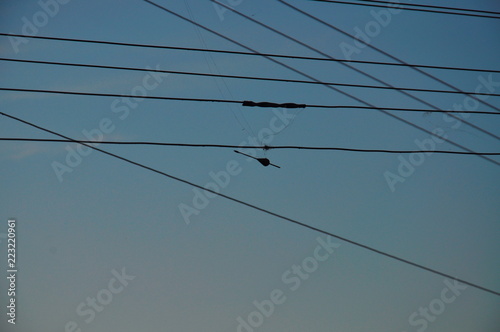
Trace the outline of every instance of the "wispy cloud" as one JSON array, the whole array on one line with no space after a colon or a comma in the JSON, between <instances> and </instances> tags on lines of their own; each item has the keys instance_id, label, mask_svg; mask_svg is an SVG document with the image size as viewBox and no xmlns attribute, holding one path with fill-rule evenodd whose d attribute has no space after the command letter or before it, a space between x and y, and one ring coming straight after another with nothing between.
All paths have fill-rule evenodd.
<instances>
[{"instance_id":1,"label":"wispy cloud","mask_svg":"<svg viewBox=\"0 0 500 332\"><path fill-rule=\"evenodd\" d=\"M56 90L72 91L93 92L101 93L108 92L110 93L115 92L120 93L124 88L130 90L130 86L135 86L139 81L140 83L140 78L130 75L121 74L109 78L96 80L95 79L84 82L77 84L72 85L64 84L56 84L51 87L51 89Z\"/></svg>"},{"instance_id":2,"label":"wispy cloud","mask_svg":"<svg viewBox=\"0 0 500 332\"><path fill-rule=\"evenodd\" d=\"M130 87L136 85L140 80L139 78L128 75L120 75L105 79L101 79L97 81L95 79L75 84L60 83L58 82L50 86L42 88L44 90L85 92L98 93L129 93ZM59 96L55 94L39 93L8 91L3 91L0 95L0 102L10 102L15 101L39 99L58 98ZM31 88L37 89L35 86Z\"/></svg>"},{"instance_id":3,"label":"wispy cloud","mask_svg":"<svg viewBox=\"0 0 500 332\"><path fill-rule=\"evenodd\" d=\"M54 155L60 153L65 153L65 149L68 144L77 144L75 143L71 143L31 142L19 142L13 141L11 142L4 142L0 147L0 159L13 161L17 161L40 155L48 155L46 154ZM132 140L138 137L127 135L127 136L120 134L114 134L108 135L104 138L107 141L121 141ZM77 139L87 140L83 135L73 138ZM61 137L51 137L57 140Z\"/></svg>"},{"instance_id":4,"label":"wispy cloud","mask_svg":"<svg viewBox=\"0 0 500 332\"><path fill-rule=\"evenodd\" d=\"M0 102L8 102L24 100L41 99L51 98L50 97L50 95L46 94L37 93L21 92L2 92L0 95Z\"/></svg>"},{"instance_id":5,"label":"wispy cloud","mask_svg":"<svg viewBox=\"0 0 500 332\"><path fill-rule=\"evenodd\" d=\"M4 144L2 149L0 150L4 160L19 161L31 157L42 154L48 154L46 153L54 154L63 151L65 145L61 144L56 144L33 142L10 142Z\"/></svg>"}]
</instances>

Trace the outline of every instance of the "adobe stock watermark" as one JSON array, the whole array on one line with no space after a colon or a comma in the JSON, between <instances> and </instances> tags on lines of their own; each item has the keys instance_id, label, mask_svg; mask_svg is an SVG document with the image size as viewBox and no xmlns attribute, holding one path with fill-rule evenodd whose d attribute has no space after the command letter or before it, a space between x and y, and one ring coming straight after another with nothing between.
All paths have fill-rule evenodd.
<instances>
[{"instance_id":1,"label":"adobe stock watermark","mask_svg":"<svg viewBox=\"0 0 500 332\"><path fill-rule=\"evenodd\" d=\"M236 328L236 332L254 332L265 323L265 320L270 318L276 310L277 306L283 305L288 299L286 293L295 292L310 278L313 273L317 271L321 263L327 261L337 248L341 245L333 242L329 235L326 239L319 237L316 240L318 244L315 248L312 255L304 258L300 264L294 266L282 273L281 280L285 287L283 289L279 288L273 289L270 293L268 298L261 301L254 300L253 304L256 309L244 317L240 316L236 319L238 324Z\"/></svg>"},{"instance_id":2,"label":"adobe stock watermark","mask_svg":"<svg viewBox=\"0 0 500 332\"><path fill-rule=\"evenodd\" d=\"M41 0L37 2L37 3L40 8L41 9L37 11L29 18L25 16L21 17L22 25L21 30L21 34L25 36L36 36L42 28L48 25L51 19L58 15L62 6L67 4L72 0ZM13 49L16 54L20 51L19 47L23 44L27 44L30 40L28 38L8 36L9 40Z\"/></svg>"},{"instance_id":3,"label":"adobe stock watermark","mask_svg":"<svg viewBox=\"0 0 500 332\"><path fill-rule=\"evenodd\" d=\"M366 23L362 29L357 25L354 29L354 35L355 39L353 44L345 42L340 43L339 46L346 60L352 60L352 56L355 54L360 54L364 48L371 44L373 40L381 34L384 28L387 28L392 21L393 15L399 14L402 10L397 8L400 7L399 1L393 1L386 9L376 10L371 10L370 15L374 18Z\"/></svg>"},{"instance_id":4,"label":"adobe stock watermark","mask_svg":"<svg viewBox=\"0 0 500 332\"><path fill-rule=\"evenodd\" d=\"M127 275L124 268L122 268L121 273L113 269L111 272L113 276L109 281L106 287L98 291L95 297L87 297L85 301L81 302L76 308L75 313L81 318L85 324L89 324L94 321L98 313L103 312L106 306L110 305L113 300L115 295L120 294L128 286L130 281L134 280L136 276ZM64 327L64 332L80 332L83 330L79 327L80 325L75 321L68 321Z\"/></svg>"},{"instance_id":5,"label":"adobe stock watermark","mask_svg":"<svg viewBox=\"0 0 500 332\"><path fill-rule=\"evenodd\" d=\"M262 144L268 145L273 140L275 135L284 130L293 120L297 114L291 114L285 109L273 109L274 116L271 118L267 127L263 128L258 132L257 137L248 136L248 138L239 144L240 149L246 146L258 146ZM208 175L213 180L205 183L204 188L215 192L220 193L222 189L227 188L233 177L239 175L244 170L238 161L233 159L227 162L225 169L215 172L211 171ZM190 224L192 215L199 215L201 211L208 207L211 199L215 198L217 195L206 190L201 190L197 188L193 188L193 197L190 204L184 203L178 204L178 208L186 225ZM257 153L256 149L244 149L248 154L256 157ZM246 158L248 162L253 160L250 158Z\"/></svg>"},{"instance_id":6,"label":"adobe stock watermark","mask_svg":"<svg viewBox=\"0 0 500 332\"><path fill-rule=\"evenodd\" d=\"M155 70L147 66L146 69L151 71L143 77L142 84L134 86L131 90L132 98L126 97L117 98L111 103L110 108L111 112L117 115L120 120L122 121L128 118L132 110L136 109L141 101L160 85L170 74L159 72L161 66L157 65ZM87 146L80 144L69 144L64 148L67 152L64 162L54 161L50 164L59 182L63 182L65 173L72 173L74 169L82 163L84 158L91 154L94 150ZM105 117L100 120L95 128L88 130L86 129L82 130L82 134L85 138L83 139L96 142L88 145L97 147L104 138L106 134L109 135L115 131L116 126L113 120L107 117Z\"/></svg>"},{"instance_id":7,"label":"adobe stock watermark","mask_svg":"<svg viewBox=\"0 0 500 332\"><path fill-rule=\"evenodd\" d=\"M415 328L417 332L424 332L430 324L436 321L440 315L444 313L448 305L452 304L461 295L463 290L467 289L466 285L453 280L446 279L444 282L445 286L441 291L439 296L430 301L428 305L424 307L421 307L416 311L409 315L408 319L409 325ZM402 332L408 332L407 330Z\"/></svg>"},{"instance_id":8,"label":"adobe stock watermark","mask_svg":"<svg viewBox=\"0 0 500 332\"><path fill-rule=\"evenodd\" d=\"M421 150L427 150L431 152L423 153L413 153L407 158L402 155L398 156L399 164L394 172L387 170L383 173L384 178L391 192L395 192L397 183L403 183L416 172L417 167L421 166L434 152L438 144L442 144L446 141L447 137L443 128L436 128L431 131L439 137L431 136L422 140L415 139L413 143ZM477 77L479 82L474 91L476 93L475 97L483 101L489 98L489 95L477 95L484 90L494 93L496 89L500 87L500 81L493 81L493 74L489 74L487 77L481 76ZM477 111L480 105L478 101L468 96L459 104L455 103L453 106L453 111L463 111L464 109L468 111ZM463 123L460 118L467 119L472 115L469 113L456 113L455 115L458 119L452 117L444 112L443 120L448 123L452 123L452 128L457 129L461 127Z\"/></svg>"},{"instance_id":9,"label":"adobe stock watermark","mask_svg":"<svg viewBox=\"0 0 500 332\"><path fill-rule=\"evenodd\" d=\"M229 9L226 8L214 2L212 2L212 4L221 22L225 20L224 16ZM225 0L227 1L220 0L221 2L230 7L234 9L236 7L240 5L245 1L243 0Z\"/></svg>"}]
</instances>

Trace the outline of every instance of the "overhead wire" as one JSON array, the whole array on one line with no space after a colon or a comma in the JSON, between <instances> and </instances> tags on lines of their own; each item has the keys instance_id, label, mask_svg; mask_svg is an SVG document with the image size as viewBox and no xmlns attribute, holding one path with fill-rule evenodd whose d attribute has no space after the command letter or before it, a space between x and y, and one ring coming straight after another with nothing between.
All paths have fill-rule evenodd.
<instances>
[{"instance_id":1,"label":"overhead wire","mask_svg":"<svg viewBox=\"0 0 500 332\"><path fill-rule=\"evenodd\" d=\"M255 23L271 31L315 52L326 57L333 58L328 54L321 51L303 42L280 31L272 27L249 16L244 14L233 8L216 0L210 0L210 1L228 9L242 17ZM364 71L345 63L340 64L351 69L386 86L394 89L401 93L434 109L439 110L440 108L426 101L388 83ZM483 128L455 115L450 113L449 116L485 134L500 141L500 137L490 131ZM447 86L468 96L472 96L445 82ZM475 99L489 106L489 104L474 96ZM441 79L434 78L442 83ZM499 110L499 109L491 105L494 109ZM287 4L282 0L277 0L279 1Z\"/></svg>"},{"instance_id":2,"label":"overhead wire","mask_svg":"<svg viewBox=\"0 0 500 332\"><path fill-rule=\"evenodd\" d=\"M395 5L408 7L427 8L442 9L447 10L462 11L474 13L482 13L500 15L500 12L483 10L477 9L466 8L456 7L442 6L422 4L394 2L394 1L371 0L356 0L359 1L371 3L378 3L388 5Z\"/></svg>"},{"instance_id":3,"label":"overhead wire","mask_svg":"<svg viewBox=\"0 0 500 332\"><path fill-rule=\"evenodd\" d=\"M461 11L473 12L482 13L499 14L500 16L500 12L483 10L468 8L454 7L444 6L428 5L426 4L404 3L392 1L376 0L356 0L358 1L375 3L379 3L389 5L398 5L414 7L426 7L430 8L443 9ZM408 0L411 1L413 0Z\"/></svg>"},{"instance_id":4,"label":"overhead wire","mask_svg":"<svg viewBox=\"0 0 500 332\"><path fill-rule=\"evenodd\" d=\"M81 43L91 43L95 44L119 46L145 48L164 49L184 51L205 52L239 55L250 56L263 56L301 60L321 61L354 63L379 65L396 66L406 67L411 66L423 68L434 69L460 71L472 71L479 72L500 73L500 69L488 69L472 68L428 65L416 64L411 64L393 63L377 61L353 60L333 59L317 57L290 55L266 53L255 53L240 51L222 50L202 48L197 48L181 47L162 45L119 42L84 39L69 38L42 36L31 36L19 34L7 33L0 33L0 36L35 39L57 41Z\"/></svg>"},{"instance_id":5,"label":"overhead wire","mask_svg":"<svg viewBox=\"0 0 500 332\"><path fill-rule=\"evenodd\" d=\"M321 82L302 80L280 78L236 75L229 75L217 73L207 73L180 71L166 70L150 68L142 68L122 66L117 66L90 64L35 60L20 59L6 58L0 57L0 61L37 64L60 66L105 69L120 70L165 73L183 75L194 76L215 77L233 79L255 80L260 81L270 81L286 83L315 84L313 85L328 85L348 87L387 90L399 90L419 92L455 94L463 94L457 91L431 89L401 87L381 86L362 84L356 84L332 82ZM476 95L500 97L500 93L477 92Z\"/></svg>"},{"instance_id":6,"label":"overhead wire","mask_svg":"<svg viewBox=\"0 0 500 332\"><path fill-rule=\"evenodd\" d=\"M376 51L379 53L384 55L399 63L407 65L414 70L456 91L458 91L484 105L486 105L500 112L500 108L492 105L484 100L477 97L473 94L467 93L458 88L451 84L435 76L407 63L395 56L363 40L358 40L363 44ZM353 35L321 19L298 8L283 0L277 0L277 1L299 13L308 17L330 28L351 38L356 39ZM327 54L318 50L314 50L327 57L332 57ZM231 11L240 13L233 8L232 8L231 7ZM289 36L287 38L295 39ZM469 123L463 120L461 122ZM215 0L211 0L209 1L216 2ZM308 44L306 47L311 48ZM351 69L356 70L356 67Z\"/></svg>"},{"instance_id":7,"label":"overhead wire","mask_svg":"<svg viewBox=\"0 0 500 332\"><path fill-rule=\"evenodd\" d=\"M334 109L356 109L375 110L380 111L380 107L370 106L340 105L301 104L285 103L282 104L266 102L255 102L243 100L216 99L206 98L175 97L122 94L116 93L102 93L90 92L72 91L37 89L14 88L0 87L0 91L39 93L54 94L71 95L84 96L107 97L129 98L178 101L197 102L220 103L225 103L240 104L243 106L250 106L250 104L257 104L256 107L268 107L299 108L311 108ZM437 113L456 113L494 115L500 115L500 113L484 111L469 111L461 110L457 111L449 110L434 110L411 108L383 107L384 110L389 111L412 112ZM259 104L271 104L268 106L262 106ZM292 107L287 107L288 104L292 104Z\"/></svg>"},{"instance_id":8,"label":"overhead wire","mask_svg":"<svg viewBox=\"0 0 500 332\"><path fill-rule=\"evenodd\" d=\"M488 11L468 9L463 9L459 8L438 6L414 4L400 3L382 1L364 0L360 0L369 3L364 3L348 1L330 0L310 0L310 1L327 3L336 4L343 4L359 6L364 6L384 8L389 8L387 7L402 10L422 12L442 14L475 17L483 18L500 19L499 12ZM427 8L446 9L444 10L439 10L423 9ZM412 6L418 8L408 8L405 6ZM451 10L455 10L457 12L449 11Z\"/></svg>"},{"instance_id":9,"label":"overhead wire","mask_svg":"<svg viewBox=\"0 0 500 332\"><path fill-rule=\"evenodd\" d=\"M303 146L291 145L280 145L276 146L262 145L245 145L217 144L195 143L173 143L163 142L141 141L104 141L78 140L78 143L84 143L98 145L138 145L161 146L183 147L204 148L222 148L235 149L233 148L248 149L277 150L302 150L325 151L340 151L351 152L374 153L399 154L414 154L418 153L433 154L475 155L484 155L499 156L500 152L474 152L474 153L462 151L436 150L400 150L378 149L366 149L354 148L332 147ZM0 141L27 142L67 143L75 143L74 141L66 139L23 138L4 137L0 137Z\"/></svg>"},{"instance_id":10,"label":"overhead wire","mask_svg":"<svg viewBox=\"0 0 500 332\"><path fill-rule=\"evenodd\" d=\"M500 292L495 291L486 287L462 279L426 266L377 249L372 247L350 239L324 230L307 224L296 219L290 218L269 210L233 197L223 194L218 191L212 190L187 180L156 169L132 160L94 146L94 145L82 142L22 119L5 113L0 111L0 114L11 119L25 124L43 131L85 146L94 150L123 161L161 175L171 179L208 192L239 204L278 218L297 225L335 238L372 252L400 262L437 275L454 280L475 288L495 295L500 296Z\"/></svg>"}]
</instances>

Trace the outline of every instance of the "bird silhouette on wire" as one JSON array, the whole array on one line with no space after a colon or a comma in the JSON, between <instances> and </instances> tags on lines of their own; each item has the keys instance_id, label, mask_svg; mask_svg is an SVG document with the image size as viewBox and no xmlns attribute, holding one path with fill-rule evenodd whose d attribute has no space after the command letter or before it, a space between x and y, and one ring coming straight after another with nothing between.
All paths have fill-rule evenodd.
<instances>
[{"instance_id":1,"label":"bird silhouette on wire","mask_svg":"<svg viewBox=\"0 0 500 332\"><path fill-rule=\"evenodd\" d=\"M267 158L257 158L239 151L235 150L233 151L239 154L241 154L256 160L260 162L262 165L266 167L270 165L275 167L277 168L281 168L281 167L271 163L269 159Z\"/></svg>"}]
</instances>

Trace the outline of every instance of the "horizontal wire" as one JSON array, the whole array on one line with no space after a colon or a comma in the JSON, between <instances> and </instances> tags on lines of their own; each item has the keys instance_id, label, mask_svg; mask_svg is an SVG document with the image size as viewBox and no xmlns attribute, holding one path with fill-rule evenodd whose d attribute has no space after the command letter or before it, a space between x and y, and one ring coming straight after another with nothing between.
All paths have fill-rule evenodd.
<instances>
[{"instance_id":1,"label":"horizontal wire","mask_svg":"<svg viewBox=\"0 0 500 332\"><path fill-rule=\"evenodd\" d=\"M292 145L282 146L270 146L268 145L260 146L216 144L179 143L171 143L144 141L102 141L80 140L76 142L72 140L62 139L23 138L0 138L0 141L38 142L69 143L85 143L97 145L103 144L108 145L140 145L163 146L185 147L208 148L229 148L273 150L287 149L310 150L335 151L374 153L405 154L424 153L449 154L464 155L500 155L500 152L470 152L460 151L438 150L398 150L376 149L362 149L352 148L330 147L296 146Z\"/></svg>"},{"instance_id":2,"label":"horizontal wire","mask_svg":"<svg viewBox=\"0 0 500 332\"><path fill-rule=\"evenodd\" d=\"M132 98L139 99L165 100L178 101L200 102L219 103L231 103L244 105L247 101L220 99L199 98L177 97L155 96L143 96L126 94L104 93L80 92L56 90L33 89L11 88L0 87L0 91L24 92L33 93L59 94L66 95L89 96L104 97ZM375 108L370 106L336 105L298 104L308 108L339 109L362 109L379 111L382 109L388 111L413 112L438 113L473 113L489 115L500 115L498 112L480 111L471 111L435 110L412 108L379 107Z\"/></svg>"},{"instance_id":3,"label":"horizontal wire","mask_svg":"<svg viewBox=\"0 0 500 332\"><path fill-rule=\"evenodd\" d=\"M447 11L426 9L401 7L402 6L410 5L410 4L382 2L388 4L386 5L376 4L360 3L344 1L334 0L310 0L310 1L327 3L336 4L343 4L359 6L367 6L372 7L387 8L391 5L397 5L389 7L400 10L423 12L441 14L455 15L464 16L496 19L500 19L500 16L496 16L497 12L485 12L489 13L493 13L494 15L479 14L460 12L453 12ZM449 7L430 6L420 5L422 7L429 7L445 8L457 10L466 11L465 9L456 9ZM482 12L481 10L477 12ZM377 2L379 1L372 1ZM373 2L369 1L367 2Z\"/></svg>"},{"instance_id":4,"label":"horizontal wire","mask_svg":"<svg viewBox=\"0 0 500 332\"><path fill-rule=\"evenodd\" d=\"M388 90L398 90L424 92L437 93L460 94L464 93L488 96L500 96L500 94L475 92L467 92L447 90L413 88L409 88L386 86L382 86L355 84L344 83L322 82L311 81L290 79L258 77L252 76L230 75L180 71L140 68L134 67L116 66L89 64L47 61L37 60L30 60L6 58L0 58L1 61L38 64L75 67L91 68L134 71L155 72L194 76L217 77L235 79L255 80L266 81L272 81L288 83L296 83L307 84L340 86L358 88L364 88Z\"/></svg>"},{"instance_id":5,"label":"horizontal wire","mask_svg":"<svg viewBox=\"0 0 500 332\"><path fill-rule=\"evenodd\" d=\"M208 52L238 55L253 56L265 56L277 58L285 58L303 60L322 61L354 63L380 65L410 67L415 67L446 70L483 72L494 73L500 73L500 70L494 69L467 68L457 67L425 65L393 63L374 61L352 60L333 59L327 58L300 56L263 53L256 54L251 52L237 51L222 50L199 48L195 48L181 47L158 45L131 43L107 41L69 38L56 37L40 36L29 36L20 34L6 33L0 33L1 36L24 38L59 41L86 43L91 43L109 45L134 47L145 48L151 48L177 50L185 51Z\"/></svg>"}]
</instances>

